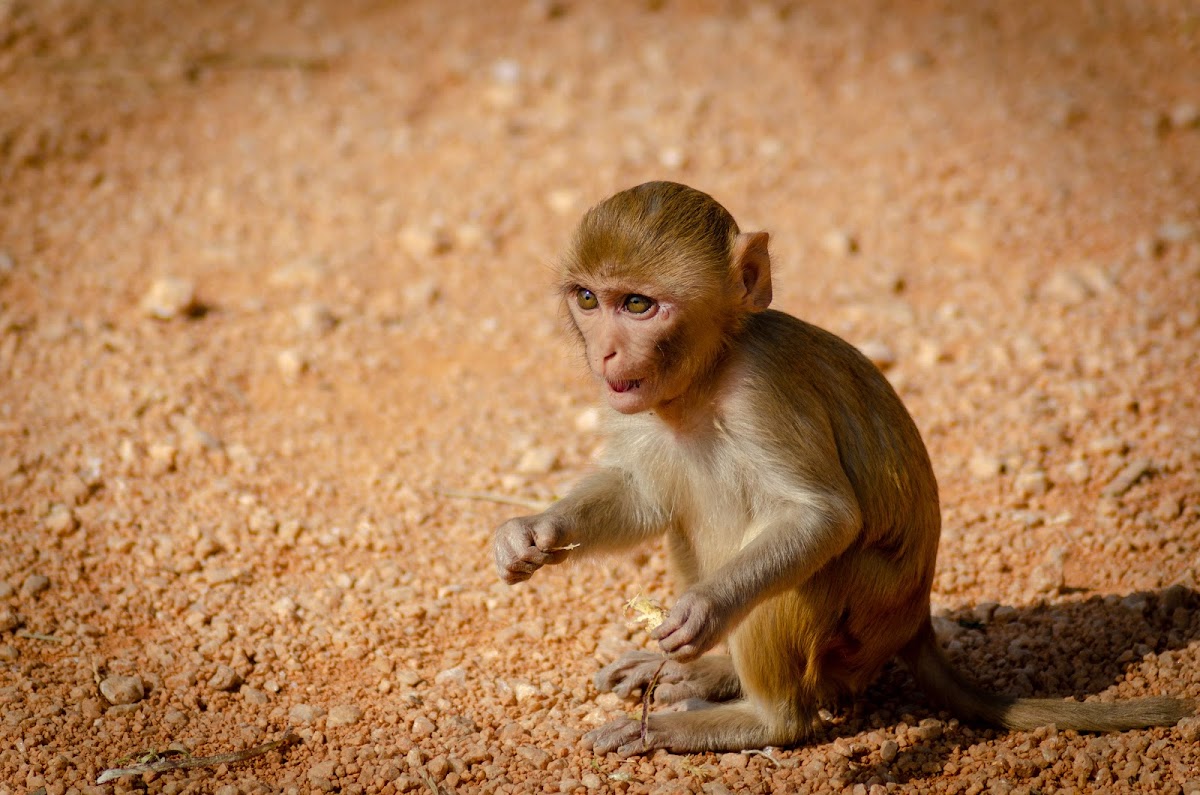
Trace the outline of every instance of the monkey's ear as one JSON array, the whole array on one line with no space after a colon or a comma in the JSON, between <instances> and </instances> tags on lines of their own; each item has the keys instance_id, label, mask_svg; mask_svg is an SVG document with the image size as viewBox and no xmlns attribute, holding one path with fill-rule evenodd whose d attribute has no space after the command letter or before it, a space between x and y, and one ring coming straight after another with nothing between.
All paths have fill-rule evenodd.
<instances>
[{"instance_id":1,"label":"monkey's ear","mask_svg":"<svg viewBox=\"0 0 1200 795\"><path fill-rule=\"evenodd\" d=\"M731 262L736 282L744 291L740 295L742 307L747 312L759 312L768 308L772 299L772 287L768 246L769 234L764 232L740 233L734 243Z\"/></svg>"}]
</instances>

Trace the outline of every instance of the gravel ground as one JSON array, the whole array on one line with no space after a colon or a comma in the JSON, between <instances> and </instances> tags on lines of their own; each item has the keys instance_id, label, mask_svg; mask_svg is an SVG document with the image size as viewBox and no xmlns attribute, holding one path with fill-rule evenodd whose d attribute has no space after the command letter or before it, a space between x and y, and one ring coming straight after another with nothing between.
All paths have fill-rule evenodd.
<instances>
[{"instance_id":1,"label":"gravel ground","mask_svg":"<svg viewBox=\"0 0 1200 795\"><path fill-rule=\"evenodd\" d=\"M593 390L553 300L551 265L581 210L608 193L654 177L682 180L713 193L748 227L772 232L777 306L844 335L880 363L923 428L941 482L946 526L933 599L951 655L976 678L1012 693L1105 700L1160 693L1200 696L1200 3L1101 0L1014 4L859 0L844 3L308 2L0 0L0 793L601 792L1200 792L1200 722L1110 736L986 730L940 714L897 667L857 702L832 709L825 732L806 747L755 753L597 757L580 746L582 732L636 706L593 691L592 672L623 650L649 643L622 610L636 592L672 599L662 551L548 572L521 588L500 585L490 564L490 531L519 508L449 495L457 489L546 501L587 470L598 449ZM249 760L134 776L97 786L102 771L146 752L224 755L282 739L291 728L300 741Z\"/></svg>"}]
</instances>

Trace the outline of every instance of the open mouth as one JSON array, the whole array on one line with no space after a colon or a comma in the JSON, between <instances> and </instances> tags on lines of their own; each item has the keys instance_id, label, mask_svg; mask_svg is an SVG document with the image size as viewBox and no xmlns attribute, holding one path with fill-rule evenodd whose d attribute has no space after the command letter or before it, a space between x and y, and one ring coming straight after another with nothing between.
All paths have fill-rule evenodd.
<instances>
[{"instance_id":1,"label":"open mouth","mask_svg":"<svg viewBox=\"0 0 1200 795\"><path fill-rule=\"evenodd\" d=\"M640 379L629 380L607 381L609 389L617 393L625 393L637 389L641 383Z\"/></svg>"}]
</instances>

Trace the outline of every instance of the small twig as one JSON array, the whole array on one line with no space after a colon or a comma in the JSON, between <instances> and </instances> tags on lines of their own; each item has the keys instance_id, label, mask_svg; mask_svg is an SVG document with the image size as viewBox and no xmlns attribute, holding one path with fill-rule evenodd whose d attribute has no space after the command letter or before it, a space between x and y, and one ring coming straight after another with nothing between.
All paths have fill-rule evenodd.
<instances>
[{"instance_id":1,"label":"small twig","mask_svg":"<svg viewBox=\"0 0 1200 795\"><path fill-rule=\"evenodd\" d=\"M786 764L775 757L770 749L766 750L754 749L747 749L742 752L743 754L761 756L768 760L777 767L783 768L791 766Z\"/></svg>"},{"instance_id":2,"label":"small twig","mask_svg":"<svg viewBox=\"0 0 1200 795\"><path fill-rule=\"evenodd\" d=\"M64 639L56 636L22 630L19 630L15 633L17 637L34 640L50 642L62 644L68 642Z\"/></svg>"},{"instance_id":3,"label":"small twig","mask_svg":"<svg viewBox=\"0 0 1200 795\"><path fill-rule=\"evenodd\" d=\"M431 795L443 795L442 791L439 786L428 772L422 768L417 771L417 775L426 786L430 789Z\"/></svg>"},{"instance_id":4,"label":"small twig","mask_svg":"<svg viewBox=\"0 0 1200 795\"><path fill-rule=\"evenodd\" d=\"M656 670L649 684L644 691L642 701L642 712L640 726L640 737L643 747L647 746L648 738L648 722L651 700L661 674L668 660L664 658Z\"/></svg>"},{"instance_id":5,"label":"small twig","mask_svg":"<svg viewBox=\"0 0 1200 795\"><path fill-rule=\"evenodd\" d=\"M496 493L459 490L455 489L436 489L435 493L445 496L454 498L481 501L486 501L522 507L541 512L547 509L550 503L505 495Z\"/></svg>"},{"instance_id":6,"label":"small twig","mask_svg":"<svg viewBox=\"0 0 1200 795\"><path fill-rule=\"evenodd\" d=\"M103 771L97 780L97 784L103 784L121 777L153 772L158 773L179 769L188 769L238 763L299 742L299 736L289 729L282 738L245 750L204 757L187 757L180 759L164 759L153 763L137 765L125 768L115 768Z\"/></svg>"}]
</instances>

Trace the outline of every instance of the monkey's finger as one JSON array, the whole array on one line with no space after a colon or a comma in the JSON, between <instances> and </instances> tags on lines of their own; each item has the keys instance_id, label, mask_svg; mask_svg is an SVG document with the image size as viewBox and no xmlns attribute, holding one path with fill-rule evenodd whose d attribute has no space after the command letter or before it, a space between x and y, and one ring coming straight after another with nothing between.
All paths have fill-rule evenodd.
<instances>
[{"instance_id":1,"label":"monkey's finger","mask_svg":"<svg viewBox=\"0 0 1200 795\"><path fill-rule=\"evenodd\" d=\"M584 735L585 742L591 742L594 752L602 754L614 751L621 753L620 749L632 744L640 745L640 722L628 719L618 719L602 726Z\"/></svg>"}]
</instances>

